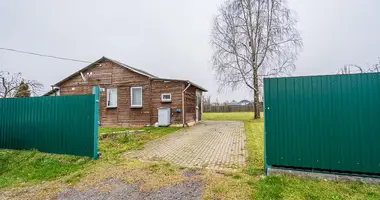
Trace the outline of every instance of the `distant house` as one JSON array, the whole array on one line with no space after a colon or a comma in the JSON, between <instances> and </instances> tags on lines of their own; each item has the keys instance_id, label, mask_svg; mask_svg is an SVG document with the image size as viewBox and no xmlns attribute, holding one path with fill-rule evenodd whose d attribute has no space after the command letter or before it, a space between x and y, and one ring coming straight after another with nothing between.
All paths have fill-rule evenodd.
<instances>
[{"instance_id":1,"label":"distant house","mask_svg":"<svg viewBox=\"0 0 380 200\"><path fill-rule=\"evenodd\" d=\"M226 105L231 106L237 106L240 104L236 101L234 100L230 102Z\"/></svg>"},{"instance_id":2,"label":"distant house","mask_svg":"<svg viewBox=\"0 0 380 200\"><path fill-rule=\"evenodd\" d=\"M252 104L253 103L247 100L243 100L239 102L238 102L234 100L226 104L229 106L239 106Z\"/></svg>"},{"instance_id":3,"label":"distant house","mask_svg":"<svg viewBox=\"0 0 380 200\"><path fill-rule=\"evenodd\" d=\"M194 123L201 120L202 96L202 92L208 92L204 88L188 80L160 78L149 73L122 63L105 57L103 57L98 60L53 85L53 89L44 95L47 96L71 95L82 94L92 94L92 86L100 86L99 121L100 125L116 125L120 126L139 125L150 125L155 124L158 120L158 108L165 107L170 109L170 124L183 124Z\"/></svg>"},{"instance_id":4,"label":"distant house","mask_svg":"<svg viewBox=\"0 0 380 200\"><path fill-rule=\"evenodd\" d=\"M241 101L237 104L242 105L248 105L253 103L247 100L243 100Z\"/></svg>"}]
</instances>

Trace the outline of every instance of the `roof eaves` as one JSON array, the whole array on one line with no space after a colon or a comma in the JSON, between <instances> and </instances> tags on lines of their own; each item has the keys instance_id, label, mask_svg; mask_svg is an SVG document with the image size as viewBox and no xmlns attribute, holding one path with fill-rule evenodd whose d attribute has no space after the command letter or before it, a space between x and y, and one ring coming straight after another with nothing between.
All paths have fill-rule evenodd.
<instances>
[{"instance_id":1,"label":"roof eaves","mask_svg":"<svg viewBox=\"0 0 380 200\"><path fill-rule=\"evenodd\" d=\"M120 62L109 58L104 57L107 59L117 64L130 70L142 75L152 78L156 78L156 76L145 71L140 69L135 68Z\"/></svg>"},{"instance_id":2,"label":"roof eaves","mask_svg":"<svg viewBox=\"0 0 380 200\"><path fill-rule=\"evenodd\" d=\"M175 81L179 81L186 82L192 85L205 92L208 92L206 89L198 85L193 82L192 82L188 80L178 79L162 78L156 77L151 79L156 80L160 80Z\"/></svg>"},{"instance_id":3,"label":"roof eaves","mask_svg":"<svg viewBox=\"0 0 380 200\"><path fill-rule=\"evenodd\" d=\"M205 92L208 92L207 89L204 88L194 83L195 82L187 81L196 87L200 89Z\"/></svg>"},{"instance_id":4,"label":"roof eaves","mask_svg":"<svg viewBox=\"0 0 380 200\"><path fill-rule=\"evenodd\" d=\"M59 85L71 78L83 71L86 70L91 67L95 64L99 63L100 62L105 59L107 59L104 56L103 57L92 63L83 68L82 68L74 73L58 82L59 83L54 84L54 86L61 86Z\"/></svg>"},{"instance_id":5,"label":"roof eaves","mask_svg":"<svg viewBox=\"0 0 380 200\"><path fill-rule=\"evenodd\" d=\"M161 78L158 77L145 71L135 68L120 62L103 56L103 57L92 63L74 73L55 84L54 86L58 86L69 79L73 77L81 72L86 70L93 66L93 65L98 63L106 59L121 66L130 70L134 72L148 77L152 79L159 80L178 81L180 81L187 82L205 92L209 92L206 89L188 80L179 79L175 79ZM50 91L47 93L43 95L47 95Z\"/></svg>"},{"instance_id":6,"label":"roof eaves","mask_svg":"<svg viewBox=\"0 0 380 200\"><path fill-rule=\"evenodd\" d=\"M55 89L52 89L41 96L48 96L54 93L55 92L56 92L60 89L53 88Z\"/></svg>"},{"instance_id":7,"label":"roof eaves","mask_svg":"<svg viewBox=\"0 0 380 200\"><path fill-rule=\"evenodd\" d=\"M126 68L134 72L150 78L155 78L156 76L147 72L130 66L120 62L103 56L103 57L94 62L79 70L67 77L55 84L55 86L59 86L64 82L73 77L81 72L86 70L93 66L93 65L98 63L106 59L121 66L122 67Z\"/></svg>"}]
</instances>

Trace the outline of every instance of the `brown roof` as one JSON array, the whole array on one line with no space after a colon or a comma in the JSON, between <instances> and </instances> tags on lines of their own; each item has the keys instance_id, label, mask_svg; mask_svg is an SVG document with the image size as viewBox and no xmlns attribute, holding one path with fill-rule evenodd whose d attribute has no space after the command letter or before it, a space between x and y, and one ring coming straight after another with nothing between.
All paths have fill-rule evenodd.
<instances>
[{"instance_id":1,"label":"brown roof","mask_svg":"<svg viewBox=\"0 0 380 200\"><path fill-rule=\"evenodd\" d=\"M114 60L108 58L103 56L103 57L96 61L81 69L74 73L62 80L55 84L54 85L54 86L58 86L69 79L77 75L81 72L84 71L105 60L108 60L121 66L137 73L148 77L151 78L157 77L153 75L144 71L130 66Z\"/></svg>"},{"instance_id":2,"label":"brown roof","mask_svg":"<svg viewBox=\"0 0 380 200\"><path fill-rule=\"evenodd\" d=\"M80 74L80 72L84 71L105 60L108 60L120 66L130 70L136 73L140 74L149 78L157 80L180 81L186 82L202 90L203 91L207 92L207 90L196 84L189 81L190 80L172 79L160 78L152 74L140 69L135 68L120 62L103 56L103 57L96 61L81 69L62 80L53 85L54 86L59 86L64 82L73 77L79 74ZM52 90L44 94L43 96L46 96L51 94L56 91L53 88Z\"/></svg>"}]
</instances>

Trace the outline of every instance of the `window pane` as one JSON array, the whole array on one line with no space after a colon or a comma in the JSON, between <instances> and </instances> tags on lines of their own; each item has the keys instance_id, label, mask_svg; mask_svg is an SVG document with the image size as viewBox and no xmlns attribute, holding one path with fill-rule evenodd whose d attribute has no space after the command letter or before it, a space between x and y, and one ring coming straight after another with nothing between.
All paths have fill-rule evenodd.
<instances>
[{"instance_id":1,"label":"window pane","mask_svg":"<svg viewBox=\"0 0 380 200\"><path fill-rule=\"evenodd\" d=\"M141 107L142 103L142 89L140 88L132 88L132 105L140 105Z\"/></svg>"},{"instance_id":2,"label":"window pane","mask_svg":"<svg viewBox=\"0 0 380 200\"><path fill-rule=\"evenodd\" d=\"M110 104L111 93L111 90L109 89L107 89L107 106L110 106L111 102Z\"/></svg>"},{"instance_id":3,"label":"window pane","mask_svg":"<svg viewBox=\"0 0 380 200\"><path fill-rule=\"evenodd\" d=\"M115 88L111 88L107 89L107 106L110 107L116 107L117 105L117 89Z\"/></svg>"},{"instance_id":4,"label":"window pane","mask_svg":"<svg viewBox=\"0 0 380 200\"><path fill-rule=\"evenodd\" d=\"M111 98L111 106L117 106L117 90L118 89L114 88L110 90L112 91Z\"/></svg>"}]
</instances>

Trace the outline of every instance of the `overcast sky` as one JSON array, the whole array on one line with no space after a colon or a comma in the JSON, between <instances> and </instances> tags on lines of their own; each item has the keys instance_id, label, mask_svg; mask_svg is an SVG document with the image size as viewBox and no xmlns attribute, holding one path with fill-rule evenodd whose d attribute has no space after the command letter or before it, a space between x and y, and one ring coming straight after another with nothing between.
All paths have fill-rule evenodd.
<instances>
[{"instance_id":1,"label":"overcast sky","mask_svg":"<svg viewBox=\"0 0 380 200\"><path fill-rule=\"evenodd\" d=\"M249 90L242 88L238 91L217 93L218 86L215 80L211 66L212 49L209 43L213 16L217 15L217 8L225 0L173 0L147 1L125 0L121 1L69 0L54 1L48 0L18 1L0 0L0 47L11 48L64 57L93 61L105 56L144 70L161 77L189 79L208 89L214 101L217 97L219 101L231 100L252 99ZM295 12L299 21L298 28L304 41L304 47L296 64L297 68L293 75L333 74L345 64L352 63L363 65L375 63L380 55L380 11L380 0L290 0L289 5ZM0 69L12 72L22 72L25 78L37 80L45 85L44 91L50 90L50 86L86 65L82 63L78 63L7 52L0 50Z\"/></svg>"}]
</instances>

